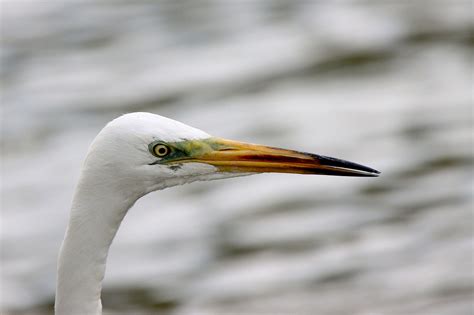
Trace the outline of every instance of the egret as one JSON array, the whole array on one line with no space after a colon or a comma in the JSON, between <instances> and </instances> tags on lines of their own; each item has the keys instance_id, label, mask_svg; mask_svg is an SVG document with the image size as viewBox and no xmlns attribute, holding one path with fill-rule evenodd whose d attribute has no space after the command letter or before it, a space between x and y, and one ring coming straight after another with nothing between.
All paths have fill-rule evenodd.
<instances>
[{"instance_id":1,"label":"egret","mask_svg":"<svg viewBox=\"0 0 474 315\"><path fill-rule=\"evenodd\" d=\"M55 308L56 315L77 315L102 314L101 291L109 248L124 217L128 211L139 198L153 191L196 181L213 180L266 172L373 177L378 176L379 172L363 165L325 156L235 141L214 137L200 130L171 119L149 113L130 113L117 118L106 125L94 139L87 153L73 199L68 226L59 254Z\"/></svg>"}]
</instances>

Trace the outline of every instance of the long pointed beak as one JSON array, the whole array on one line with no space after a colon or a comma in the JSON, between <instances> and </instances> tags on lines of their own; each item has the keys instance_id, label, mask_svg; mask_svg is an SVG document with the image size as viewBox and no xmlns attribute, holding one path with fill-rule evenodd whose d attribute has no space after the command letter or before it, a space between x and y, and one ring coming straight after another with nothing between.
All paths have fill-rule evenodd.
<instances>
[{"instance_id":1,"label":"long pointed beak","mask_svg":"<svg viewBox=\"0 0 474 315\"><path fill-rule=\"evenodd\" d=\"M265 172L282 173L315 174L345 176L372 177L378 176L380 172L369 167L355 163L335 158L314 154L247 143L217 138L212 138L207 141L209 145L208 150L203 150L198 154L187 161L210 164L216 167L223 172L250 172L261 173Z\"/></svg>"}]
</instances>

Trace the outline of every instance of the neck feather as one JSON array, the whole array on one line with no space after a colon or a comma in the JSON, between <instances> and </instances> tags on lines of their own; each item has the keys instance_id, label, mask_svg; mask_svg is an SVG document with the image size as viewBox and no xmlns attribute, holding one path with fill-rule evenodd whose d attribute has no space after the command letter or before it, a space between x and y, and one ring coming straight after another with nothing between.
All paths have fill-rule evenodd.
<instances>
[{"instance_id":1,"label":"neck feather","mask_svg":"<svg viewBox=\"0 0 474 315\"><path fill-rule=\"evenodd\" d=\"M83 173L79 182L73 202L69 223L59 256L55 311L57 315L70 315L101 314L102 307L100 297L108 251L122 220L129 209L140 196L125 193L116 186L110 186L111 181L97 182L96 178L91 182L93 177Z\"/></svg>"}]
</instances>

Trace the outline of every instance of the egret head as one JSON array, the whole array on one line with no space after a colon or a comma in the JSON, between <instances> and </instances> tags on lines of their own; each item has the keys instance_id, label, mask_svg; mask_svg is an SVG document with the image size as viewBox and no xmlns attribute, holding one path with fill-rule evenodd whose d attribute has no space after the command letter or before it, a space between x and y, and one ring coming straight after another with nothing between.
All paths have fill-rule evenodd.
<instances>
[{"instance_id":1,"label":"egret head","mask_svg":"<svg viewBox=\"0 0 474 315\"><path fill-rule=\"evenodd\" d=\"M234 141L213 137L204 132L173 120L149 113L134 113L121 116L105 126L92 143L86 158L74 197L69 224L61 250L59 261L55 314L101 314L100 295L108 251L121 222L132 205L142 196L152 191L199 180L208 180L267 172L356 176L377 176L377 171L355 163L313 154Z\"/></svg>"},{"instance_id":2,"label":"egret head","mask_svg":"<svg viewBox=\"0 0 474 315\"><path fill-rule=\"evenodd\" d=\"M214 137L200 130L158 115L147 113L134 113L124 115L110 122L99 134L90 148L85 167L89 164L89 160L94 159L94 166L99 166L93 172L103 173L105 169L109 174L134 183L137 187L141 186L145 193L162 188L169 187L198 180L210 180L266 172L372 177L379 175L378 171L362 165L342 160L319 155L235 141Z\"/></svg>"}]
</instances>

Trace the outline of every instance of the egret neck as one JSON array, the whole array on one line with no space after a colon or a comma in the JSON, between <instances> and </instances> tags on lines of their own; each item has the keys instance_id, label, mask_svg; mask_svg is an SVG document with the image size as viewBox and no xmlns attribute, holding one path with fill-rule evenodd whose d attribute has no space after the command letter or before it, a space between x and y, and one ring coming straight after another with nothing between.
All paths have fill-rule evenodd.
<instances>
[{"instance_id":1,"label":"egret neck","mask_svg":"<svg viewBox=\"0 0 474 315\"><path fill-rule=\"evenodd\" d=\"M102 176L98 177L95 169L90 169L86 167L83 171L73 200L68 228L61 248L58 267L58 283L56 295L56 315L78 315L101 314L102 307L100 298L103 278L105 273L106 262L110 246L124 217L128 210L143 193L131 188L138 187L137 183L130 183L126 186L120 184L120 179L109 179L103 176L108 174L101 171Z\"/></svg>"}]
</instances>

